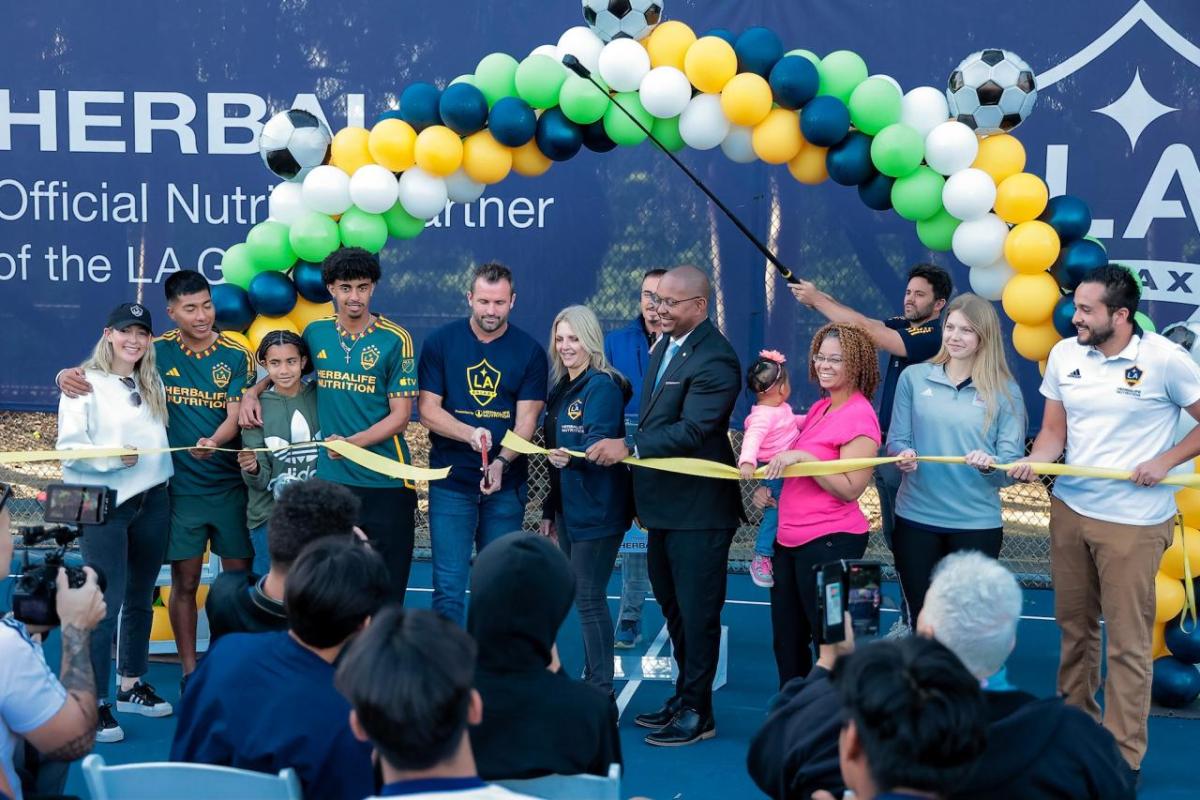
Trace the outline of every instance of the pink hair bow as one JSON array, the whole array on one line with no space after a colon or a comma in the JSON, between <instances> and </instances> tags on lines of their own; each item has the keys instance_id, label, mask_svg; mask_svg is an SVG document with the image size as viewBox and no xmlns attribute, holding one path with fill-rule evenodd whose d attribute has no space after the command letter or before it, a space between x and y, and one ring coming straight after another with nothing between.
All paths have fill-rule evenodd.
<instances>
[{"instance_id":1,"label":"pink hair bow","mask_svg":"<svg viewBox=\"0 0 1200 800\"><path fill-rule=\"evenodd\" d=\"M759 358L768 360L781 365L786 364L786 357L781 353L775 350L761 350L759 353Z\"/></svg>"}]
</instances>

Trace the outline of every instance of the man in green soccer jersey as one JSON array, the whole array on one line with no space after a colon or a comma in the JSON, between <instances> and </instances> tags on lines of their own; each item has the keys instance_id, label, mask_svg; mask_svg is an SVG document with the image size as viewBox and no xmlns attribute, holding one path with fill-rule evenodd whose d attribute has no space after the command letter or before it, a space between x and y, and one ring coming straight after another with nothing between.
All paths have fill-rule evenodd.
<instances>
[{"instance_id":1,"label":"man in green soccer jersey","mask_svg":"<svg viewBox=\"0 0 1200 800\"><path fill-rule=\"evenodd\" d=\"M168 435L170 446L195 448L173 453L174 475L170 480L171 524L168 550L172 579L169 613L185 682L196 665L197 596L204 552L211 540L211 552L221 557L223 570L247 570L253 555L246 525L246 491L234 454L198 448L238 447L238 406L246 386L253 381L255 370L250 352L214 329L215 318L208 281L196 271L181 270L164 282L168 314L178 327L155 340L155 358L165 389L169 412ZM57 383L68 397L87 393L92 390L80 369L60 372Z\"/></svg>"},{"instance_id":2,"label":"man in green soccer jersey","mask_svg":"<svg viewBox=\"0 0 1200 800\"><path fill-rule=\"evenodd\" d=\"M370 302L381 275L377 257L360 248L341 248L326 258L322 265L323 279L337 306L336 316L312 322L302 333L313 357L318 385L317 398L319 423L327 441L342 439L402 464L412 463L403 434L411 417L412 400L417 394L417 369L413 343L408 331L384 317L370 313ZM359 525L388 565L395 599L402 603L412 562L416 497L413 484L363 468L323 448L318 459L317 476L347 486L361 501ZM247 391L240 420L247 427L261 424L257 399L266 381Z\"/></svg>"}]
</instances>

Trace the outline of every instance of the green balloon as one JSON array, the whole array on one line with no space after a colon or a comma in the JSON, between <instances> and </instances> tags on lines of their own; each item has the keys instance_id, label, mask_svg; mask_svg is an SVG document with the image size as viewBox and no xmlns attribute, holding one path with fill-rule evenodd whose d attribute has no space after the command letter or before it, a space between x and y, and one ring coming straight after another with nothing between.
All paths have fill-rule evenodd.
<instances>
[{"instance_id":1,"label":"green balloon","mask_svg":"<svg viewBox=\"0 0 1200 800\"><path fill-rule=\"evenodd\" d=\"M1131 274L1140 291L1144 292L1144 284L1140 272L1135 267L1127 265L1120 265L1125 267ZM1095 241L1092 237L1084 237ZM1098 241L1095 243L1100 244Z\"/></svg>"},{"instance_id":2,"label":"green balloon","mask_svg":"<svg viewBox=\"0 0 1200 800\"><path fill-rule=\"evenodd\" d=\"M289 242L289 231L287 226L280 222L266 221L253 227L248 234L246 244L259 271L284 271L290 268L296 263L297 257Z\"/></svg>"},{"instance_id":3,"label":"green balloon","mask_svg":"<svg viewBox=\"0 0 1200 800\"><path fill-rule=\"evenodd\" d=\"M901 178L911 173L920 166L924 155L924 143L920 134L910 126L900 123L895 123L884 128L872 140L870 151L872 162L879 171L885 175L896 178Z\"/></svg>"},{"instance_id":4,"label":"green balloon","mask_svg":"<svg viewBox=\"0 0 1200 800\"><path fill-rule=\"evenodd\" d=\"M868 78L868 69L862 58L852 51L840 50L829 54L822 59L818 69L820 77L818 95L828 95L836 97L847 103L855 88Z\"/></svg>"},{"instance_id":5,"label":"green balloon","mask_svg":"<svg viewBox=\"0 0 1200 800\"><path fill-rule=\"evenodd\" d=\"M600 90L589 81L574 74L569 74L561 86L558 100L560 108L565 116L574 123L581 125L588 125L596 122L603 118L610 105L610 96L605 92Z\"/></svg>"},{"instance_id":6,"label":"green balloon","mask_svg":"<svg viewBox=\"0 0 1200 800\"><path fill-rule=\"evenodd\" d=\"M298 257L305 261L319 264L331 253L338 248L340 243L338 223L326 215L316 212L311 212L298 220L290 227L289 240L292 248Z\"/></svg>"},{"instance_id":7,"label":"green balloon","mask_svg":"<svg viewBox=\"0 0 1200 800\"><path fill-rule=\"evenodd\" d=\"M225 281L246 290L251 280L255 277L258 271L255 267L254 260L249 247L244 242L233 245L226 250L221 264L221 268Z\"/></svg>"},{"instance_id":8,"label":"green balloon","mask_svg":"<svg viewBox=\"0 0 1200 800\"><path fill-rule=\"evenodd\" d=\"M638 145L647 138L647 133L638 127L617 105L618 103L631 113L646 129L650 129L654 122L654 117L643 108L638 92L627 92L616 95L613 102L604 114L603 125L605 132L613 142L621 146L629 147Z\"/></svg>"},{"instance_id":9,"label":"green balloon","mask_svg":"<svg viewBox=\"0 0 1200 800\"><path fill-rule=\"evenodd\" d=\"M784 57L795 55L803 57L807 59L817 68L819 74L821 63L821 58L815 53L806 49L794 49L786 53Z\"/></svg>"},{"instance_id":10,"label":"green balloon","mask_svg":"<svg viewBox=\"0 0 1200 800\"><path fill-rule=\"evenodd\" d=\"M404 240L415 238L425 229L425 220L414 217L405 210L398 201L393 207L382 215L389 234L393 237Z\"/></svg>"},{"instance_id":11,"label":"green balloon","mask_svg":"<svg viewBox=\"0 0 1200 800\"><path fill-rule=\"evenodd\" d=\"M670 152L680 152L687 146L679 132L679 117L663 119L655 119L651 130L656 139Z\"/></svg>"},{"instance_id":12,"label":"green balloon","mask_svg":"<svg viewBox=\"0 0 1200 800\"><path fill-rule=\"evenodd\" d=\"M370 213L352 206L342 216L338 223L339 232L342 244L348 247L359 247L373 253L379 252L386 243L388 235L388 227L382 215Z\"/></svg>"},{"instance_id":13,"label":"green balloon","mask_svg":"<svg viewBox=\"0 0 1200 800\"><path fill-rule=\"evenodd\" d=\"M858 130L872 136L877 134L884 128L899 121L901 117L901 95L894 85L882 78L870 78L858 85L851 94L848 105L852 122Z\"/></svg>"},{"instance_id":14,"label":"green balloon","mask_svg":"<svg viewBox=\"0 0 1200 800\"><path fill-rule=\"evenodd\" d=\"M476 80L474 74L463 74L453 79L449 85L452 85L460 83L465 83L474 86L476 85Z\"/></svg>"},{"instance_id":15,"label":"green balloon","mask_svg":"<svg viewBox=\"0 0 1200 800\"><path fill-rule=\"evenodd\" d=\"M943 208L931 217L918 221L916 225L918 237L923 244L932 251L947 252L952 249L953 234L961 222Z\"/></svg>"},{"instance_id":16,"label":"green balloon","mask_svg":"<svg viewBox=\"0 0 1200 800\"><path fill-rule=\"evenodd\" d=\"M1152 332L1156 332L1156 326L1149 316L1142 312L1139 311L1134 314L1134 319L1137 324L1143 331Z\"/></svg>"},{"instance_id":17,"label":"green balloon","mask_svg":"<svg viewBox=\"0 0 1200 800\"><path fill-rule=\"evenodd\" d=\"M521 62L515 74L515 87L519 96L534 108L547 109L559 104L559 95L567 76L566 70L559 62L547 55L537 54L528 57Z\"/></svg>"},{"instance_id":18,"label":"green balloon","mask_svg":"<svg viewBox=\"0 0 1200 800\"><path fill-rule=\"evenodd\" d=\"M475 85L484 95L490 107L503 97L517 95L515 76L519 65L515 58L507 54L498 52L486 56L479 62L475 74Z\"/></svg>"},{"instance_id":19,"label":"green balloon","mask_svg":"<svg viewBox=\"0 0 1200 800\"><path fill-rule=\"evenodd\" d=\"M930 218L943 209L941 197L945 182L945 178L928 166L921 166L906 176L896 180L891 190L891 198L894 209L901 217L914 222Z\"/></svg>"}]
</instances>

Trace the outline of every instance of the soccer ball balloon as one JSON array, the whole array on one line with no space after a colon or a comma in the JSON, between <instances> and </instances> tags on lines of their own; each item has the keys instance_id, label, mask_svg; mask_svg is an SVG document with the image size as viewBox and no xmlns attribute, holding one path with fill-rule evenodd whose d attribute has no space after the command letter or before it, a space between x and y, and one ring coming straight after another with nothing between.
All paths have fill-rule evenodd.
<instances>
[{"instance_id":1,"label":"soccer ball balloon","mask_svg":"<svg viewBox=\"0 0 1200 800\"><path fill-rule=\"evenodd\" d=\"M1037 95L1037 78L1026 62L1010 51L999 49L987 49L972 54L962 61L949 78L946 94L951 115L981 134L992 134L1010 131L1027 118L1033 110Z\"/></svg>"},{"instance_id":2,"label":"soccer ball balloon","mask_svg":"<svg viewBox=\"0 0 1200 800\"><path fill-rule=\"evenodd\" d=\"M583 14L586 22L601 40L607 42L619 38L643 39L651 32L661 19L663 4L662 0L582 0Z\"/></svg>"},{"instance_id":3,"label":"soccer ball balloon","mask_svg":"<svg viewBox=\"0 0 1200 800\"><path fill-rule=\"evenodd\" d=\"M1200 322L1180 322L1167 327L1162 334L1168 339L1184 348L1195 361L1200 365Z\"/></svg>"},{"instance_id":4,"label":"soccer ball balloon","mask_svg":"<svg viewBox=\"0 0 1200 800\"><path fill-rule=\"evenodd\" d=\"M277 176L288 181L300 182L312 169L329 161L332 136L329 129L317 116L303 109L292 109L275 115L264 126L259 138L260 155L268 169Z\"/></svg>"}]
</instances>

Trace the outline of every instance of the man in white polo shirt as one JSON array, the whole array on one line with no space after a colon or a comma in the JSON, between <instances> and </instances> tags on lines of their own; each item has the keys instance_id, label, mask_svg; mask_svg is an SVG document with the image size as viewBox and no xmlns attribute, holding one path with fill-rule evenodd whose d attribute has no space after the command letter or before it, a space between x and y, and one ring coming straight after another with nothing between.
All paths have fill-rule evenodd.
<instances>
[{"instance_id":1,"label":"man in white polo shirt","mask_svg":"<svg viewBox=\"0 0 1200 800\"><path fill-rule=\"evenodd\" d=\"M1021 462L1054 462L1065 449L1067 464L1133 470L1130 482L1062 476L1055 483L1051 505L1051 569L1055 595L1055 614L1062 633L1058 688L1068 701L1100 719L1100 616L1105 619L1108 634L1104 724L1114 735L1135 777L1146 749L1151 685L1151 636L1155 610L1154 579L1163 552L1171 542L1175 487L1158 485L1168 472L1200 454L1200 427L1172 447L1181 408L1200 421L1200 369L1181 347L1154 333L1143 332L1132 320L1141 296L1136 281L1125 267L1110 264L1088 274L1075 291L1077 337L1060 341L1051 352L1040 391L1046 399L1043 423L1030 455ZM1029 464L1018 462L1009 475L1024 482L1037 478Z\"/></svg>"}]
</instances>

